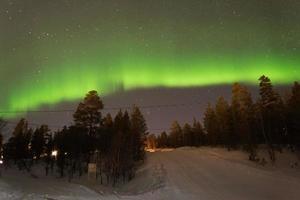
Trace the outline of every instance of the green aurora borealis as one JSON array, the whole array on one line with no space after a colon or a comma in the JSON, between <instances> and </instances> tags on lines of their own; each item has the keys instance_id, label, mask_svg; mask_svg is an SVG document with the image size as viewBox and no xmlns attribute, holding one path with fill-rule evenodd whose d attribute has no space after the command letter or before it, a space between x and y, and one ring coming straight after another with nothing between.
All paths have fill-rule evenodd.
<instances>
[{"instance_id":1,"label":"green aurora borealis","mask_svg":"<svg viewBox=\"0 0 300 200\"><path fill-rule=\"evenodd\" d=\"M238 1L201 1L191 0L186 2L173 0L159 1L127 1L122 0L110 1L60 1L56 0L42 3L36 0L31 1L33 6L29 6L22 1L11 4L5 0L0 2L0 57L0 91L2 95L0 101L0 110L21 111L35 109L44 104L53 105L62 101L81 99L87 91L94 89L105 95L120 89L127 91L136 88L171 87L189 87L231 84L236 81L254 85L258 83L257 79L263 74L269 76L275 84L289 84L300 79L300 8L299 3L293 0L279 1Z\"/></svg>"}]
</instances>

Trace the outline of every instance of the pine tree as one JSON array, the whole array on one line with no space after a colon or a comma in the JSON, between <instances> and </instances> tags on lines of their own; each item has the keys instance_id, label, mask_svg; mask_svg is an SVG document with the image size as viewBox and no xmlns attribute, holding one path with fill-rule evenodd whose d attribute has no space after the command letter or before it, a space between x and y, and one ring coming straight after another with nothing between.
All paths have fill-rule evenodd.
<instances>
[{"instance_id":1,"label":"pine tree","mask_svg":"<svg viewBox=\"0 0 300 200\"><path fill-rule=\"evenodd\" d=\"M187 123L183 126L183 146L193 146L193 134L191 126Z\"/></svg>"},{"instance_id":2,"label":"pine tree","mask_svg":"<svg viewBox=\"0 0 300 200\"><path fill-rule=\"evenodd\" d=\"M255 107L253 103L251 95L247 88L237 83L234 83L232 91L232 105L231 107L233 123L233 130L234 134L232 138L233 141L237 141L235 145L238 143L244 146L248 150L250 151L251 159L255 157L255 150L257 143L258 138L255 125Z\"/></svg>"},{"instance_id":3,"label":"pine tree","mask_svg":"<svg viewBox=\"0 0 300 200\"><path fill-rule=\"evenodd\" d=\"M0 119L0 160L2 155L3 141L3 137L2 132L4 128L6 125L5 121L1 118Z\"/></svg>"},{"instance_id":4,"label":"pine tree","mask_svg":"<svg viewBox=\"0 0 300 200\"><path fill-rule=\"evenodd\" d=\"M51 133L50 132L45 135L45 151L46 155L45 164L46 164L45 168L46 172L46 176L48 176L49 170L50 167L52 172L53 172L54 164L54 159L52 155L52 153L54 150L54 143L53 138Z\"/></svg>"},{"instance_id":5,"label":"pine tree","mask_svg":"<svg viewBox=\"0 0 300 200\"><path fill-rule=\"evenodd\" d=\"M254 161L256 157L257 139L257 135L255 125L255 109L252 99L251 95L247 88L237 83L233 84L232 97L232 105L231 109L232 111L233 123L234 137L238 137L238 143L242 145L250 154L249 159Z\"/></svg>"},{"instance_id":6,"label":"pine tree","mask_svg":"<svg viewBox=\"0 0 300 200\"><path fill-rule=\"evenodd\" d=\"M175 120L171 126L170 135L170 145L175 148L179 147L183 145L183 139L182 130L178 122L176 121Z\"/></svg>"},{"instance_id":7,"label":"pine tree","mask_svg":"<svg viewBox=\"0 0 300 200\"><path fill-rule=\"evenodd\" d=\"M98 141L99 143L99 147L98 147L102 152L107 153L109 150L110 149L112 140L113 134L114 123L111 114L110 116L109 112L103 120L103 123L102 132Z\"/></svg>"},{"instance_id":8,"label":"pine tree","mask_svg":"<svg viewBox=\"0 0 300 200\"><path fill-rule=\"evenodd\" d=\"M114 123L114 132L112 142L111 153L110 151L111 159L109 162L110 168L111 166L110 175L113 180L113 185L115 185L121 176L124 183L126 179L126 176L129 181L133 176L135 161L134 163L133 140L133 136L131 133L131 129L130 118L127 111L124 112L124 115L120 110L115 118Z\"/></svg>"},{"instance_id":9,"label":"pine tree","mask_svg":"<svg viewBox=\"0 0 300 200\"><path fill-rule=\"evenodd\" d=\"M85 96L84 101L79 104L76 111L73 116L74 120L76 126L82 130L85 134L89 136L88 138L87 145L89 148L90 155L88 156L89 158L89 162L94 162L96 161L92 160L95 156L95 151L97 147L97 136L98 138L97 133L99 134L99 130L101 127L101 121L102 123L101 114L101 109L103 109L103 104L97 92L98 91L91 91Z\"/></svg>"},{"instance_id":10,"label":"pine tree","mask_svg":"<svg viewBox=\"0 0 300 200\"><path fill-rule=\"evenodd\" d=\"M0 134L0 160L2 160L3 152L3 137L1 133ZM0 175L1 175L1 174L0 173Z\"/></svg>"},{"instance_id":11,"label":"pine tree","mask_svg":"<svg viewBox=\"0 0 300 200\"><path fill-rule=\"evenodd\" d=\"M144 150L145 146L144 146L146 138L147 138L147 129L146 122L142 114L137 106L134 106L132 110L131 117L131 132L133 136L133 149L134 159L135 161L144 160L144 156L145 154Z\"/></svg>"},{"instance_id":12,"label":"pine tree","mask_svg":"<svg viewBox=\"0 0 300 200\"><path fill-rule=\"evenodd\" d=\"M158 148L165 148L169 145L167 145L167 140L168 136L167 136L166 132L162 132L162 133L155 137L155 145ZM151 147L151 145L152 141L150 140L154 138L153 136L152 138L153 133L152 135L151 133L151 139L150 136L147 137L147 146L149 149L149 142Z\"/></svg>"},{"instance_id":13,"label":"pine tree","mask_svg":"<svg viewBox=\"0 0 300 200\"><path fill-rule=\"evenodd\" d=\"M240 126L240 123L242 119L241 112L240 114L241 108L241 94L242 86L238 83L234 83L232 87L232 96L231 105L232 123L233 124L232 139L231 137L234 146L236 147L238 143L239 144L240 144L243 136L242 135L243 133Z\"/></svg>"},{"instance_id":14,"label":"pine tree","mask_svg":"<svg viewBox=\"0 0 300 200\"><path fill-rule=\"evenodd\" d=\"M98 91L91 91L85 96L84 101L79 104L76 111L74 115L73 115L76 126L83 127L87 129L88 133L88 135L93 136L95 136L97 128L100 127L101 121L101 114L100 110L103 109L103 104L97 92Z\"/></svg>"},{"instance_id":15,"label":"pine tree","mask_svg":"<svg viewBox=\"0 0 300 200\"><path fill-rule=\"evenodd\" d=\"M288 99L287 106L287 119L288 133L289 143L291 144L299 150L300 148L300 84L297 82L295 82L292 88L292 92L290 98Z\"/></svg>"},{"instance_id":16,"label":"pine tree","mask_svg":"<svg viewBox=\"0 0 300 200\"><path fill-rule=\"evenodd\" d=\"M29 157L29 146L31 138L32 133L32 129L28 129L28 124L26 120L25 119L21 119L15 128L13 132L13 137L10 141L13 149L13 154L15 162L18 162L18 166L20 170L25 168L26 169L29 171L30 170L25 161L25 159L28 159Z\"/></svg>"},{"instance_id":17,"label":"pine tree","mask_svg":"<svg viewBox=\"0 0 300 200\"><path fill-rule=\"evenodd\" d=\"M57 158L57 163L56 161L57 166L59 169L60 177L63 177L64 175L65 165L66 161L67 147L66 142L67 144L66 135L68 130L66 126L62 128L62 130L55 133L54 136L54 148L58 151Z\"/></svg>"},{"instance_id":18,"label":"pine tree","mask_svg":"<svg viewBox=\"0 0 300 200\"><path fill-rule=\"evenodd\" d=\"M259 103L261 112L261 119L265 137L269 146L269 150L270 158L274 163L275 159L275 154L274 152L276 144L279 148L284 138L284 130L285 130L283 113L283 103L279 95L274 91L273 87L269 78L265 76L261 76L259 80L260 80L260 99Z\"/></svg>"},{"instance_id":19,"label":"pine tree","mask_svg":"<svg viewBox=\"0 0 300 200\"><path fill-rule=\"evenodd\" d=\"M217 120L216 115L214 110L209 103L208 106L204 114L204 120L203 118L204 123L204 127L207 135L208 143L210 145L216 145L217 143L217 137L218 133Z\"/></svg>"},{"instance_id":20,"label":"pine tree","mask_svg":"<svg viewBox=\"0 0 300 200\"><path fill-rule=\"evenodd\" d=\"M226 145L229 150L233 147L231 143L231 142L233 138L229 137L232 132L232 127L231 125L232 121L231 117L231 113L229 105L226 100L222 97L220 97L217 102L216 105L216 109L215 114L216 112L216 118L217 122L214 126L218 126L218 132L216 140L217 138L217 144L222 144Z\"/></svg>"},{"instance_id":21,"label":"pine tree","mask_svg":"<svg viewBox=\"0 0 300 200\"><path fill-rule=\"evenodd\" d=\"M2 150L3 142L3 137L1 133L0 134L0 157L2 154L1 155Z\"/></svg>"},{"instance_id":22,"label":"pine tree","mask_svg":"<svg viewBox=\"0 0 300 200\"><path fill-rule=\"evenodd\" d=\"M193 123L192 129L193 137L193 146L202 146L206 144L207 143L206 140L203 128L200 122L195 120L194 118Z\"/></svg>"},{"instance_id":23,"label":"pine tree","mask_svg":"<svg viewBox=\"0 0 300 200\"><path fill-rule=\"evenodd\" d=\"M158 145L160 148L165 148L170 146L168 139L168 136L166 132L162 132L160 135L159 139L160 138L159 142L160 141Z\"/></svg>"},{"instance_id":24,"label":"pine tree","mask_svg":"<svg viewBox=\"0 0 300 200\"><path fill-rule=\"evenodd\" d=\"M36 129L33 134L31 142L31 149L34 155L37 159L37 160L40 159L41 154L44 152L44 148L45 148L46 141L45 137L49 132L50 131L47 125L42 125L41 127Z\"/></svg>"}]
</instances>

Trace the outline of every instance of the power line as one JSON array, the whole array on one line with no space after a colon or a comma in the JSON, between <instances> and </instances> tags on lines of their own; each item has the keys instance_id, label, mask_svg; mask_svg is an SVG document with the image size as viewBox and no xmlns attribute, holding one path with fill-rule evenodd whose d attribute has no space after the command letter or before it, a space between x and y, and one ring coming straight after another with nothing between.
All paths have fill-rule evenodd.
<instances>
[{"instance_id":1,"label":"power line","mask_svg":"<svg viewBox=\"0 0 300 200\"><path fill-rule=\"evenodd\" d=\"M54 128L58 128L56 129L63 128L64 126L68 126L66 125L51 124L43 123L35 123L27 122L28 125L33 126L39 127L43 125L46 125L51 128L51 127ZM149 128L148 131L164 131L170 128ZM17 125L19 123L17 122L6 121L7 124Z\"/></svg>"},{"instance_id":2,"label":"power line","mask_svg":"<svg viewBox=\"0 0 300 200\"><path fill-rule=\"evenodd\" d=\"M64 126L66 125L59 125L55 124L57 125L52 124L40 123L35 123L27 122L28 125L35 126L39 126L46 125L50 127L61 128ZM17 122L6 121L7 124L17 125L19 123Z\"/></svg>"},{"instance_id":3,"label":"power line","mask_svg":"<svg viewBox=\"0 0 300 200\"><path fill-rule=\"evenodd\" d=\"M28 113L60 113L69 112L73 112L76 110L74 109L64 109L60 110L18 110L14 111L10 110L4 110L0 111L0 114L9 114ZM163 104L151 105L137 106L141 109L149 109L162 108L181 107L185 107L193 105L197 105L201 103L197 102L192 102L194 103L190 103L172 104ZM101 109L104 110L117 110L130 109L134 106L114 106L112 107L108 107Z\"/></svg>"},{"instance_id":4,"label":"power line","mask_svg":"<svg viewBox=\"0 0 300 200\"><path fill-rule=\"evenodd\" d=\"M31 113L60 113L75 112L75 109L64 109L60 110L26 110L9 111L11 110L5 111L0 111L0 114L12 114ZM170 104L163 104L151 105L137 106L141 109L153 109L164 108L181 107L185 107L193 105L197 105L201 103L197 102L192 102L194 103L190 103ZM108 107L101 109L104 110L125 110L130 109L134 106L110 106L112 107ZM47 124L50 127L59 129L65 126L66 125L51 124ZM147 130L150 131L164 131L168 129L170 128L151 128ZM28 125L33 126L40 127L38 126L46 125L42 123L34 123L28 122ZM17 125L18 123L16 122L12 122L6 121L6 123L11 124Z\"/></svg>"}]
</instances>

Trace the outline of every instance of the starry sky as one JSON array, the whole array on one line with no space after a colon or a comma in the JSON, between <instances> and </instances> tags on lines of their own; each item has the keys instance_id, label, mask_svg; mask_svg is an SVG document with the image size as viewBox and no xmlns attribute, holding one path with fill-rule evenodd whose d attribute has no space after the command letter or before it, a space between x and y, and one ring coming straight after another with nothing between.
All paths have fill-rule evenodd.
<instances>
[{"instance_id":1,"label":"starry sky","mask_svg":"<svg viewBox=\"0 0 300 200\"><path fill-rule=\"evenodd\" d=\"M53 0L49 1L33 0L0 0L0 111L22 111L44 109L73 109L86 92L93 89L98 90L108 107L120 107L133 104L141 105L175 103L191 104L191 106L167 108L144 109L151 129L161 129L167 126L172 119L179 118L183 121L190 121L193 116L200 118L205 105L219 95L229 96L230 90L229 85L237 81L253 86L257 84L258 77L263 74L270 76L275 85L287 85L300 78L300 2L296 0L128 0ZM60 125L70 120L71 113L29 114L25 116L37 123L46 122Z\"/></svg>"}]
</instances>

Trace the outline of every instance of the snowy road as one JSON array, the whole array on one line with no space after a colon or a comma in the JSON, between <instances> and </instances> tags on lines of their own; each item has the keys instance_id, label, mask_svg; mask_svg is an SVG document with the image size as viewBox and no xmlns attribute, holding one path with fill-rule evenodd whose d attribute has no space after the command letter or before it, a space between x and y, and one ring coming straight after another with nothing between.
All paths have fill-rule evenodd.
<instances>
[{"instance_id":1,"label":"snowy road","mask_svg":"<svg viewBox=\"0 0 300 200\"><path fill-rule=\"evenodd\" d=\"M139 200L181 200L185 199L190 200L246 200L251 199L266 200L299 199L300 195L300 180L299 176L293 176L288 173L284 173L280 170L258 167L254 164L247 161L242 154L237 153L226 157L221 151L216 151L206 148L201 149L180 149L168 152L158 152L149 154L147 163L136 179L124 187L120 189L119 194L101 195L83 186L73 184L69 184L64 181L60 181L51 179L35 179L22 175L14 176L10 175L0 179L0 199L59 199L63 200L68 199L101 199L108 200L112 199ZM126 196L124 191L128 191Z\"/></svg>"},{"instance_id":2,"label":"snowy road","mask_svg":"<svg viewBox=\"0 0 300 200\"><path fill-rule=\"evenodd\" d=\"M238 160L232 161L222 157L222 154L218 154L207 149L201 150L179 150L171 152L159 152L150 156L150 162L155 163L160 163L167 172L166 183L166 187L160 199L203 199L208 200L212 199L216 200L241 199L246 200L261 199L280 200L287 199L291 200L300 198L300 179L285 175L279 171L275 170L266 170L258 168L254 166L248 165Z\"/></svg>"}]
</instances>

